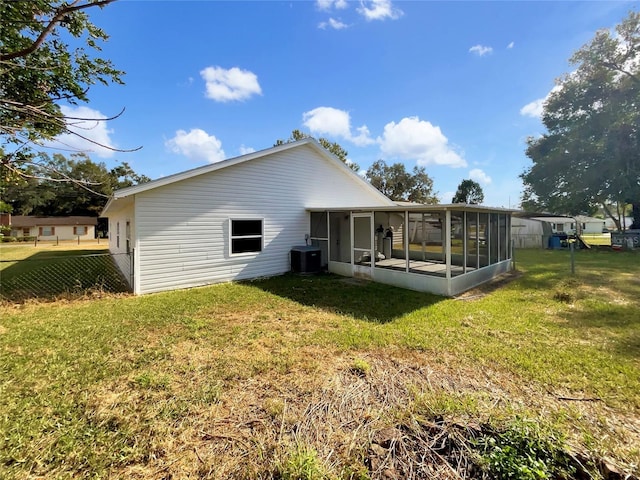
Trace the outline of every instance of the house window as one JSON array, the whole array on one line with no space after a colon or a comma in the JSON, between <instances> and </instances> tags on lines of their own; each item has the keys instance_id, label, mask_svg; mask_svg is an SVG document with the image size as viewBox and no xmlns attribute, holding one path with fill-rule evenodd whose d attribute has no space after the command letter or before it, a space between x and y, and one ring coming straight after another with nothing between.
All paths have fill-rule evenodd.
<instances>
[{"instance_id":1,"label":"house window","mask_svg":"<svg viewBox=\"0 0 640 480\"><path fill-rule=\"evenodd\" d=\"M262 251L263 235L263 219L230 219L230 250L232 255L238 254L257 253Z\"/></svg>"},{"instance_id":2,"label":"house window","mask_svg":"<svg viewBox=\"0 0 640 480\"><path fill-rule=\"evenodd\" d=\"M120 225L118 221L116 224L116 248L120 249Z\"/></svg>"},{"instance_id":3,"label":"house window","mask_svg":"<svg viewBox=\"0 0 640 480\"><path fill-rule=\"evenodd\" d=\"M39 235L42 236L54 236L55 234L55 227L47 226L45 227L40 227L39 230Z\"/></svg>"},{"instance_id":4,"label":"house window","mask_svg":"<svg viewBox=\"0 0 640 480\"><path fill-rule=\"evenodd\" d=\"M86 235L87 233L87 227L85 226L74 226L74 235Z\"/></svg>"},{"instance_id":5,"label":"house window","mask_svg":"<svg viewBox=\"0 0 640 480\"><path fill-rule=\"evenodd\" d=\"M556 231L559 232L563 232L564 230L564 224L562 223L560 223L556 225Z\"/></svg>"},{"instance_id":6,"label":"house window","mask_svg":"<svg viewBox=\"0 0 640 480\"><path fill-rule=\"evenodd\" d=\"M23 228L22 231L22 235L23 237L27 237L30 236L30 229L28 228Z\"/></svg>"}]
</instances>

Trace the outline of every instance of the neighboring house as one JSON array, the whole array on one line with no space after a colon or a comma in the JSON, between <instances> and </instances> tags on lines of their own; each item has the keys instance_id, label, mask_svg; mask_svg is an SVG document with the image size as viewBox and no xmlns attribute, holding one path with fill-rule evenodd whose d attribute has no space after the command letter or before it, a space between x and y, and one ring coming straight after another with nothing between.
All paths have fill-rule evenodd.
<instances>
[{"instance_id":1,"label":"neighboring house","mask_svg":"<svg viewBox=\"0 0 640 480\"><path fill-rule=\"evenodd\" d=\"M553 233L566 233L567 235L584 234L602 234L605 227L605 221L602 219L579 215L574 217L563 216L547 217L532 217L549 223L550 223L552 228Z\"/></svg>"},{"instance_id":2,"label":"neighboring house","mask_svg":"<svg viewBox=\"0 0 640 480\"><path fill-rule=\"evenodd\" d=\"M606 229L606 223L604 219L579 215L575 217L578 234L602 234Z\"/></svg>"},{"instance_id":3,"label":"neighboring house","mask_svg":"<svg viewBox=\"0 0 640 480\"><path fill-rule=\"evenodd\" d=\"M536 217L531 217L532 219L542 221L550 224L552 233L564 233L568 235L572 235L576 233L576 222L573 217L565 216L538 216Z\"/></svg>"},{"instance_id":4,"label":"neighboring house","mask_svg":"<svg viewBox=\"0 0 640 480\"><path fill-rule=\"evenodd\" d=\"M37 237L41 240L78 240L86 240L95 238L95 227L97 223L97 217L79 216L57 217L23 216L15 216L11 215L9 220L11 228L11 236L18 237Z\"/></svg>"},{"instance_id":5,"label":"neighboring house","mask_svg":"<svg viewBox=\"0 0 640 480\"><path fill-rule=\"evenodd\" d=\"M330 271L347 276L356 276L413 289L451 295L488 280L510 268L510 211L463 205L397 205L360 177L313 139L309 138L212 164L114 192L102 213L109 221L110 249L120 269L129 280L134 293L143 294L229 281L277 275L291 270L292 247L315 246L324 266ZM437 240L428 242L425 233L414 242L409 241L418 226Z\"/></svg>"},{"instance_id":6,"label":"neighboring house","mask_svg":"<svg viewBox=\"0 0 640 480\"><path fill-rule=\"evenodd\" d=\"M605 221L602 219L584 216L571 217L520 211L515 213L511 225L511 231L514 242L516 248L547 248L549 245L549 238L555 234L577 235L588 234L602 234L605 227Z\"/></svg>"}]
</instances>

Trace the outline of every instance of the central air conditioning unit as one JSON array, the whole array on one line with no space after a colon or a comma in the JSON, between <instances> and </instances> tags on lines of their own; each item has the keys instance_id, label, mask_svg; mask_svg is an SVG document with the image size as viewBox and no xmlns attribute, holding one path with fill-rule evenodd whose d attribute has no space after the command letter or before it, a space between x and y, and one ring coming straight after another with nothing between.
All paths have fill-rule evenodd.
<instances>
[{"instance_id":1,"label":"central air conditioning unit","mask_svg":"<svg viewBox=\"0 0 640 480\"><path fill-rule=\"evenodd\" d=\"M321 270L321 250L317 247L304 245L306 246L296 246L292 248L290 253L291 257L291 268L294 273L309 274L319 273Z\"/></svg>"}]
</instances>

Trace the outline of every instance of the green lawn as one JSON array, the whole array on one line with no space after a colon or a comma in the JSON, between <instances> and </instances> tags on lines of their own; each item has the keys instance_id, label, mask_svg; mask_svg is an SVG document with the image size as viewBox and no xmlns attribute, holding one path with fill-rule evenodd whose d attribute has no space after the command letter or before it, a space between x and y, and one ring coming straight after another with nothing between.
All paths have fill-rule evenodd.
<instances>
[{"instance_id":1,"label":"green lawn","mask_svg":"<svg viewBox=\"0 0 640 480\"><path fill-rule=\"evenodd\" d=\"M569 251L518 251L516 261L522 275L497 287L482 288L454 300L331 275L304 277L289 275L264 280L143 296L46 303L3 304L0 320L0 478L381 478L390 468L405 478L429 471L445 479L454 468L471 479L467 463L473 461L493 478L515 464L520 470L514 478L553 478L553 469L547 461L558 446L576 453L578 459L606 458L621 469L638 474L640 454L640 256L632 252L576 251L576 275L570 275ZM431 462L419 462L426 450ZM463 445L455 458L453 445ZM522 444L528 453L518 458Z\"/></svg>"}]
</instances>

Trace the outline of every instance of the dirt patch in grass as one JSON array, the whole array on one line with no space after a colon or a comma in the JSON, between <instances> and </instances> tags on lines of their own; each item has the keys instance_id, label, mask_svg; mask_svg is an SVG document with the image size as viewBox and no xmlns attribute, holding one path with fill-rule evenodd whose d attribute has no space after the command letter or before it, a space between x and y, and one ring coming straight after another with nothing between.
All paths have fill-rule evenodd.
<instances>
[{"instance_id":1,"label":"dirt patch in grass","mask_svg":"<svg viewBox=\"0 0 640 480\"><path fill-rule=\"evenodd\" d=\"M434 358L411 351L394 349L353 354L309 346L288 353L288 369L242 370L238 365L244 358L236 352L210 354L204 345L190 345L183 342L171 351L172 370L161 370L166 377L141 380L139 374L103 384L91 393L88 414L98 422L134 426L133 434L144 448L144 460L111 471L113 478L184 478L194 476L213 478L276 478L283 464L300 445L317 453L319 468L333 476L350 479L349 472L366 472L372 478L474 478L478 473L468 443L481 427L515 416L544 417L551 423L570 416L575 427L568 444L581 445L583 431L598 432L610 442L615 441L620 452L628 452L640 443L640 431L636 419L612 411L599 402L570 397L568 392L548 392L535 385L520 383L510 374L490 367L476 368L456 366L455 358ZM369 366L365 373L352 367L356 360ZM266 352L256 351L252 362L263 361ZM228 366L230 375L220 372L220 364ZM149 377L162 376L156 369ZM458 447L450 443L457 438Z\"/></svg>"}]
</instances>

